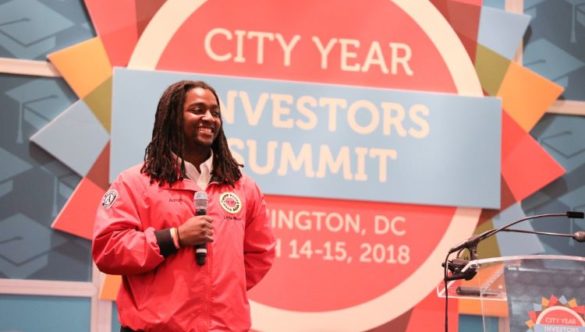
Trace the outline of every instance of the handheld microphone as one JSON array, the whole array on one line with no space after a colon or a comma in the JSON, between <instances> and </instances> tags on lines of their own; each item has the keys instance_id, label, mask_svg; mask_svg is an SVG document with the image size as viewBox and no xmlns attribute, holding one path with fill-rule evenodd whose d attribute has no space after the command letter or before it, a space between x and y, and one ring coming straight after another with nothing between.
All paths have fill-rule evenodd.
<instances>
[{"instance_id":1,"label":"handheld microphone","mask_svg":"<svg viewBox=\"0 0 585 332\"><path fill-rule=\"evenodd\" d=\"M204 191L200 191L195 193L194 197L194 201L196 213L196 215L207 215L208 197ZM196 261L199 266L205 265L207 254L207 246L204 242L203 244L198 244L195 246L196 252Z\"/></svg>"}]
</instances>

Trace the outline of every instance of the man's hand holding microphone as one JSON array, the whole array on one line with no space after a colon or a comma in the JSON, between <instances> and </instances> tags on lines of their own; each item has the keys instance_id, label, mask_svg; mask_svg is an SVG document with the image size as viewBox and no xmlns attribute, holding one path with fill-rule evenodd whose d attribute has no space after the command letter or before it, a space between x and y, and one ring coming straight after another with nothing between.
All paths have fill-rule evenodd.
<instances>
[{"instance_id":1,"label":"man's hand holding microphone","mask_svg":"<svg viewBox=\"0 0 585 332\"><path fill-rule=\"evenodd\" d=\"M207 253L207 243L214 240L213 234L214 235L212 222L213 222L212 218L207 215L207 204L208 200L206 192L201 191L195 193L194 200L196 212L196 215L190 218L180 226L179 226L177 231L180 245L181 247L190 246L195 246L196 250L196 258L197 264L201 266L205 264Z\"/></svg>"}]
</instances>

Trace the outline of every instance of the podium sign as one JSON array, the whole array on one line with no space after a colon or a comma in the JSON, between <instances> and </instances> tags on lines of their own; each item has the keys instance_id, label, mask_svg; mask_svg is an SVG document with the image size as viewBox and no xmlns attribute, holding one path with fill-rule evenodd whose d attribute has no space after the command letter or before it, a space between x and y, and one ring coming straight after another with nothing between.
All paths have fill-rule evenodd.
<instances>
[{"instance_id":1,"label":"podium sign","mask_svg":"<svg viewBox=\"0 0 585 332\"><path fill-rule=\"evenodd\" d=\"M448 283L447 289L449 298L457 298L467 306L476 306L477 312L483 319L483 331L536 332L585 332L585 257L554 255L533 255L529 256L513 256L474 260L468 263L466 268L477 268L477 274L471 281L459 280ZM439 294L444 296L444 289L439 289Z\"/></svg>"}]
</instances>

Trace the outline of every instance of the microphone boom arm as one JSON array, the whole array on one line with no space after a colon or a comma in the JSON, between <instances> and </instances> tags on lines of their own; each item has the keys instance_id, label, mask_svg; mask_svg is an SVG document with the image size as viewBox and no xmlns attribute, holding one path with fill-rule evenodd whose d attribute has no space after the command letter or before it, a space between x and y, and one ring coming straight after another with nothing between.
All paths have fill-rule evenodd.
<instances>
[{"instance_id":1,"label":"microphone boom arm","mask_svg":"<svg viewBox=\"0 0 585 332\"><path fill-rule=\"evenodd\" d=\"M585 240L585 232L581 231L578 231L572 234L562 233L551 232L535 231L526 230L518 229L504 229L501 231L510 232L522 233L533 234L542 235L553 236L568 237L573 239L578 242L584 242Z\"/></svg>"},{"instance_id":2,"label":"microphone boom arm","mask_svg":"<svg viewBox=\"0 0 585 332\"><path fill-rule=\"evenodd\" d=\"M569 211L564 213L555 213L543 214L534 216L530 216L520 219L496 229L488 230L478 235L474 236L463 243L457 246L452 248L448 253L453 253L465 249L469 251L471 260L477 259L477 247L480 242L492 236L501 231L505 231L511 227L519 223L527 220L534 219L553 217L584 218L584 212Z\"/></svg>"}]
</instances>

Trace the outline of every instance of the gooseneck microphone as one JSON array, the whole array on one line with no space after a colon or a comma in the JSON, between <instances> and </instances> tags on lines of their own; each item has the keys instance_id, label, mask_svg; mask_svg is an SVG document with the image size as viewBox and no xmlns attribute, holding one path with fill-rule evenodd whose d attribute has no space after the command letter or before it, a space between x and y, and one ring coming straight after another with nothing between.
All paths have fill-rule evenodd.
<instances>
[{"instance_id":1,"label":"gooseneck microphone","mask_svg":"<svg viewBox=\"0 0 585 332\"><path fill-rule=\"evenodd\" d=\"M577 231L571 234L572 233L559 233L553 232L535 231L519 229L505 229L501 231L508 232L524 233L531 234L542 235L551 236L568 237L578 242L585 242L585 231Z\"/></svg>"},{"instance_id":2,"label":"gooseneck microphone","mask_svg":"<svg viewBox=\"0 0 585 332\"><path fill-rule=\"evenodd\" d=\"M494 235L499 232L512 232L538 234L542 235L570 237L579 242L585 242L585 232L579 231L572 234L532 231L515 229L510 227L524 221L534 219L556 217L566 217L570 219L583 219L585 216L584 212L574 211L568 211L563 213L555 213L530 216L520 219L495 229L490 229L472 237L460 244L450 249L443 265L445 269L445 280L448 281L463 279L470 280L476 275L477 271L476 267L471 267L464 269L469 262L477 259L477 247L480 242ZM469 253L469 260L461 259L456 258L450 261L448 259L449 255L455 252L459 252L466 249ZM447 275L446 270L452 271L451 275Z\"/></svg>"},{"instance_id":3,"label":"gooseneck microphone","mask_svg":"<svg viewBox=\"0 0 585 332\"><path fill-rule=\"evenodd\" d=\"M208 198L207 193L200 191L195 193L194 197L194 201L196 213L197 216L202 215L207 215ZM195 245L196 253L196 262L199 266L203 266L205 264L207 256L207 246L204 242L203 244L199 244Z\"/></svg>"},{"instance_id":4,"label":"gooseneck microphone","mask_svg":"<svg viewBox=\"0 0 585 332\"><path fill-rule=\"evenodd\" d=\"M450 249L449 254L465 249L469 250L471 260L475 260L477 257L477 245L482 241L492 236L501 231L508 231L513 226L523 221L534 219L554 217L564 217L578 219L583 219L585 216L584 212L574 211L568 211L564 213L557 213L545 214L530 216L520 219L496 229L491 229L470 238L464 242ZM580 235L577 233L569 236L582 243L579 239L584 235ZM514 232L521 232L523 231L511 230ZM552 234L543 234L544 235L554 235Z\"/></svg>"}]
</instances>

